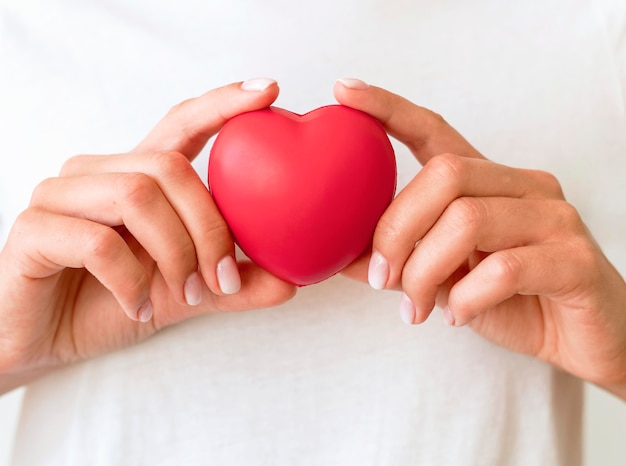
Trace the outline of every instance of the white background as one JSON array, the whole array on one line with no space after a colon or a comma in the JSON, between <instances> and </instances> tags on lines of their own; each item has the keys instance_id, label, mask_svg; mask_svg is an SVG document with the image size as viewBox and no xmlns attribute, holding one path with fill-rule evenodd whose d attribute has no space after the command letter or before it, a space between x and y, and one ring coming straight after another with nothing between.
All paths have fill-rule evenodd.
<instances>
[{"instance_id":1,"label":"white background","mask_svg":"<svg viewBox=\"0 0 626 466\"><path fill-rule=\"evenodd\" d=\"M585 466L623 466L626 462L626 403L592 386L587 385L587 402L585 412ZM19 405L22 395L22 390L16 390L0 398L0 466L7 466L9 462L12 438L15 430L15 426L19 411Z\"/></svg>"}]
</instances>

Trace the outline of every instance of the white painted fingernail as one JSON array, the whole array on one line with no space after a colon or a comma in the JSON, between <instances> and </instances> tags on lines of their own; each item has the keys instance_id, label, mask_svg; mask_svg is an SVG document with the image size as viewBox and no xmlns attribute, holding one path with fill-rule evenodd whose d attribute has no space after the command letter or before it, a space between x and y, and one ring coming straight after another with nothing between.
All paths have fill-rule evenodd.
<instances>
[{"instance_id":1,"label":"white painted fingernail","mask_svg":"<svg viewBox=\"0 0 626 466\"><path fill-rule=\"evenodd\" d=\"M233 294L238 292L241 287L241 279L235 259L229 255L220 260L217 266L217 278L221 291L226 294Z\"/></svg>"},{"instance_id":2,"label":"white painted fingernail","mask_svg":"<svg viewBox=\"0 0 626 466\"><path fill-rule=\"evenodd\" d=\"M389 264L383 255L377 251L374 251L371 256L368 271L368 281L371 287L377 290L382 290L385 286L388 280L390 271Z\"/></svg>"},{"instance_id":3,"label":"white painted fingernail","mask_svg":"<svg viewBox=\"0 0 626 466\"><path fill-rule=\"evenodd\" d=\"M410 299L406 294L407 293L402 293L400 304L400 316L403 322L410 325L414 324L416 313L415 307Z\"/></svg>"},{"instance_id":4,"label":"white painted fingernail","mask_svg":"<svg viewBox=\"0 0 626 466\"><path fill-rule=\"evenodd\" d=\"M445 306L443 310L443 314L444 320L449 326L454 326L455 324L455 319L449 307L450 306Z\"/></svg>"},{"instance_id":5,"label":"white painted fingernail","mask_svg":"<svg viewBox=\"0 0 626 466\"><path fill-rule=\"evenodd\" d=\"M137 311L137 320L143 323L150 321L153 315L153 308L152 303L149 298Z\"/></svg>"},{"instance_id":6,"label":"white painted fingernail","mask_svg":"<svg viewBox=\"0 0 626 466\"><path fill-rule=\"evenodd\" d=\"M203 283L199 273L194 271L188 278L185 282L184 287L184 294L185 300L188 305L194 306L200 304L202 300L202 293Z\"/></svg>"},{"instance_id":7,"label":"white painted fingernail","mask_svg":"<svg viewBox=\"0 0 626 466\"><path fill-rule=\"evenodd\" d=\"M350 89L357 90L364 90L369 89L369 84L359 79L353 78L341 78L337 80L344 86Z\"/></svg>"},{"instance_id":8,"label":"white painted fingernail","mask_svg":"<svg viewBox=\"0 0 626 466\"><path fill-rule=\"evenodd\" d=\"M276 83L276 81L272 79L268 78L254 78L244 81L241 85L241 89L247 91L261 91L265 90L272 85Z\"/></svg>"}]
</instances>

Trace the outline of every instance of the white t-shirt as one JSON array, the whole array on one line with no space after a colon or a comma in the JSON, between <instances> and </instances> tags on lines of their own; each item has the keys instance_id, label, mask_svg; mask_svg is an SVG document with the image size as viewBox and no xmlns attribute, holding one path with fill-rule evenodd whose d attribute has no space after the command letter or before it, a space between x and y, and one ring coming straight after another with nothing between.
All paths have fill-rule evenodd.
<instances>
[{"instance_id":1,"label":"white t-shirt","mask_svg":"<svg viewBox=\"0 0 626 466\"><path fill-rule=\"evenodd\" d=\"M332 102L331 86L337 77L354 76L391 90L440 113L488 157L504 164L550 170L561 180L568 199L575 204L607 253L622 272L626 270L624 188L626 157L625 41L626 7L622 1L532 0L528 2L367 0L295 2L284 0L193 1L52 0L1 2L0 45L0 224L4 238L15 216L26 207L35 183L57 173L63 160L78 153L118 153L132 148L173 104L229 82L262 75L276 78L282 87L277 105L301 113ZM15 465L152 465L207 464L230 465L575 465L580 463L582 389L580 381L534 359L496 347L465 328L447 328L437 310L423 326L407 326L398 319L399 293L373 290L340 276L300 290L292 301L275 309L203 316L165 330L141 345L60 370L27 388L14 454ZM401 188L420 168L406 149L396 143ZM205 178L207 150L194 165Z\"/></svg>"}]
</instances>

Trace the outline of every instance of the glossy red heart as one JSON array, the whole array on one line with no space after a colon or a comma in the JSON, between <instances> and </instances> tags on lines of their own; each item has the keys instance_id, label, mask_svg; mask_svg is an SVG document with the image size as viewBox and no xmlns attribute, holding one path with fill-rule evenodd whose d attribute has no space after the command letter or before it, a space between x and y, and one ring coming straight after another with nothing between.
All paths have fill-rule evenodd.
<instances>
[{"instance_id":1,"label":"glossy red heart","mask_svg":"<svg viewBox=\"0 0 626 466\"><path fill-rule=\"evenodd\" d=\"M297 285L313 284L336 274L362 254L370 244L375 227L381 215L393 198L396 184L396 167L393 149L382 125L368 114L340 105L331 105L300 115L275 107L238 115L227 122L219 133L211 150L209 162L209 183L212 194L238 245L251 260L280 278Z\"/></svg>"}]
</instances>

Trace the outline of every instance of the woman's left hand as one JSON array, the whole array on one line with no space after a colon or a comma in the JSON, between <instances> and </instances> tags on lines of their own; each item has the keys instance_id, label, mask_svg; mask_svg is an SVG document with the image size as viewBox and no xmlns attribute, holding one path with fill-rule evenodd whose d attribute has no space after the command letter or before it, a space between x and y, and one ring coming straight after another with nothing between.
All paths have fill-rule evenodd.
<instances>
[{"instance_id":1,"label":"woman's left hand","mask_svg":"<svg viewBox=\"0 0 626 466\"><path fill-rule=\"evenodd\" d=\"M574 207L566 201L555 177L545 172L507 167L487 160L438 115L384 90L351 79L335 84L335 95L340 103L367 112L382 122L389 133L407 146L424 167L390 205L380 220L373 239L373 253L345 270L346 275L368 280L374 288L402 288L401 313L405 321L415 324L425 321L436 304L443 309L445 321L454 326L468 325L487 339L515 351L529 354L600 386L626 399L626 283L600 250Z\"/></svg>"}]
</instances>

